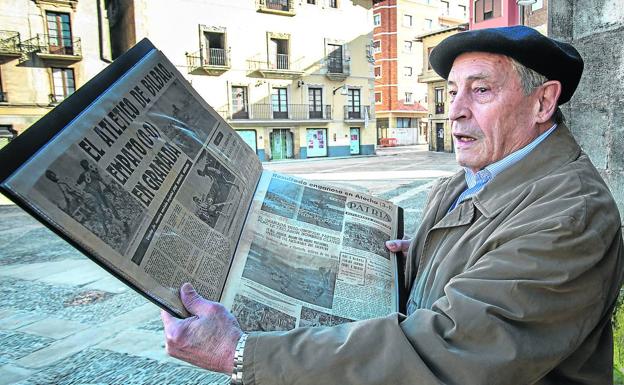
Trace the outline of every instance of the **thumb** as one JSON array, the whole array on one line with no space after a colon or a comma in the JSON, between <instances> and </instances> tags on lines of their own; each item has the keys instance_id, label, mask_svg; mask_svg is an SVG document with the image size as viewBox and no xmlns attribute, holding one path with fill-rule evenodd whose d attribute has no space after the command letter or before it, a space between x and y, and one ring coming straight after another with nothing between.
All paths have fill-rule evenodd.
<instances>
[{"instance_id":1,"label":"thumb","mask_svg":"<svg viewBox=\"0 0 624 385\"><path fill-rule=\"evenodd\" d=\"M401 251L405 252L409 249L410 241L408 240L389 240L391 241L386 241L385 246L392 252L397 252Z\"/></svg>"},{"instance_id":2,"label":"thumb","mask_svg":"<svg viewBox=\"0 0 624 385\"><path fill-rule=\"evenodd\" d=\"M194 288L190 283L184 283L180 290L180 296L183 304L186 309L193 315L204 315L207 311L207 309L210 305L209 301L205 300Z\"/></svg>"}]
</instances>

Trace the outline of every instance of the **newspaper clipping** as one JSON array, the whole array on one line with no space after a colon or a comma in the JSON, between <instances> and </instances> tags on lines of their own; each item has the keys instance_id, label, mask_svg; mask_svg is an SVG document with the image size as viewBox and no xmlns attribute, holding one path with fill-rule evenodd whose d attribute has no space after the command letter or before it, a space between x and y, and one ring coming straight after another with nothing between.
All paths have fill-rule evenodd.
<instances>
[{"instance_id":1,"label":"newspaper clipping","mask_svg":"<svg viewBox=\"0 0 624 385\"><path fill-rule=\"evenodd\" d=\"M163 54L154 49L132 70L121 78L31 160L9 179L7 186L109 268L179 315L187 315L177 296L182 282L192 282L201 294L210 299L219 300L248 208L262 170L256 155L218 115L196 93Z\"/></svg>"},{"instance_id":2,"label":"newspaper clipping","mask_svg":"<svg viewBox=\"0 0 624 385\"><path fill-rule=\"evenodd\" d=\"M384 241L395 237L397 210L396 206L369 196L284 175L265 171L260 181L245 228L241 238L224 294L223 303L232 309L244 330L287 330L297 326L335 325L346 322L386 315L397 310L394 258L384 247Z\"/></svg>"}]
</instances>

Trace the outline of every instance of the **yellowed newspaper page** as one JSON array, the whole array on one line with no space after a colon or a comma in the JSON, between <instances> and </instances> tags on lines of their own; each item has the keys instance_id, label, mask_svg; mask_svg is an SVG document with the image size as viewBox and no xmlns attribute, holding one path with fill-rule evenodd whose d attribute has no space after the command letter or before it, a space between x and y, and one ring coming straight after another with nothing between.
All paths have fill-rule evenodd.
<instances>
[{"instance_id":1,"label":"yellowed newspaper page","mask_svg":"<svg viewBox=\"0 0 624 385\"><path fill-rule=\"evenodd\" d=\"M217 300L220 296L240 232L261 171L261 164L252 150L196 92L160 51L153 50L56 136L47 146L24 165L7 183L8 187L63 232L89 252L90 256L151 298L179 315L187 315L179 299L178 292L182 282L191 281L205 297Z\"/></svg>"},{"instance_id":2,"label":"yellowed newspaper page","mask_svg":"<svg viewBox=\"0 0 624 385\"><path fill-rule=\"evenodd\" d=\"M224 292L223 303L232 310L245 330L286 330L301 326L334 325L350 321L383 316L397 310L396 268L395 257L383 246L386 240L396 237L398 208L391 203L367 195L315 183L294 177L265 171L260 181Z\"/></svg>"}]
</instances>

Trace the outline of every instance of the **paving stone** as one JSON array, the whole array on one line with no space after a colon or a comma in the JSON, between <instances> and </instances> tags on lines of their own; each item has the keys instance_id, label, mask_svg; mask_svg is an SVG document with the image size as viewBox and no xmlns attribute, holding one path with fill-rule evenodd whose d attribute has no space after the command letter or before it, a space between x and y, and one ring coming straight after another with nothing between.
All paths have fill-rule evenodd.
<instances>
[{"instance_id":1,"label":"paving stone","mask_svg":"<svg viewBox=\"0 0 624 385\"><path fill-rule=\"evenodd\" d=\"M87 328L89 326L79 322L68 320L52 318L48 317L40 321L29 324L20 328L18 331L55 339L56 340L61 339Z\"/></svg>"},{"instance_id":2,"label":"paving stone","mask_svg":"<svg viewBox=\"0 0 624 385\"><path fill-rule=\"evenodd\" d=\"M158 318L141 325L138 326L138 329L143 330L149 331L162 332L164 331L162 321L160 317L158 317Z\"/></svg>"},{"instance_id":3,"label":"paving stone","mask_svg":"<svg viewBox=\"0 0 624 385\"><path fill-rule=\"evenodd\" d=\"M114 351L120 353L125 353L133 355L162 360L168 358L166 353L163 333L135 330L123 331L116 335L103 341L94 347Z\"/></svg>"},{"instance_id":4,"label":"paving stone","mask_svg":"<svg viewBox=\"0 0 624 385\"><path fill-rule=\"evenodd\" d=\"M65 271L50 275L40 278L41 281L53 285L59 284L60 285L69 285L82 286L107 277L111 274L90 260L83 261L81 260L80 266L65 270Z\"/></svg>"},{"instance_id":5,"label":"paving stone","mask_svg":"<svg viewBox=\"0 0 624 385\"><path fill-rule=\"evenodd\" d=\"M9 364L0 366L0 385L5 385L12 384L25 378L29 377L34 371L27 369L19 367Z\"/></svg>"},{"instance_id":6,"label":"paving stone","mask_svg":"<svg viewBox=\"0 0 624 385\"><path fill-rule=\"evenodd\" d=\"M39 227L26 232L23 236L14 239L0 248L0 265L8 265L18 263L27 263L51 261L61 259L74 258L81 259L85 257L73 247L45 227Z\"/></svg>"},{"instance_id":7,"label":"paving stone","mask_svg":"<svg viewBox=\"0 0 624 385\"><path fill-rule=\"evenodd\" d=\"M11 361L19 359L47 346L54 342L54 339L15 331L0 331L0 364L5 364Z\"/></svg>"},{"instance_id":8,"label":"paving stone","mask_svg":"<svg viewBox=\"0 0 624 385\"><path fill-rule=\"evenodd\" d=\"M31 280L44 279L49 276L59 273L65 272L72 269L82 267L87 268L93 264L92 262L86 259L76 260L69 260L66 259L58 261L33 263L17 264L0 268L0 276L4 276L27 280Z\"/></svg>"},{"instance_id":9,"label":"paving stone","mask_svg":"<svg viewBox=\"0 0 624 385\"><path fill-rule=\"evenodd\" d=\"M68 306L72 299L81 294L85 289L73 287L48 285L40 282L21 280L10 278L3 278L3 282L0 286L0 308L11 308L17 310L50 316L55 318L72 320L89 324L99 324L114 317L146 304L147 300L133 291L126 292L119 294L110 293L108 297L101 301L80 306Z\"/></svg>"},{"instance_id":10,"label":"paving stone","mask_svg":"<svg viewBox=\"0 0 624 385\"><path fill-rule=\"evenodd\" d=\"M122 331L135 326L153 318L155 314L155 306L147 303L142 306L138 307L119 316L108 320L100 325L76 333L62 340L56 341L45 348L37 351L16 361L16 364L28 368L43 368L80 351L93 346L113 336Z\"/></svg>"},{"instance_id":11,"label":"paving stone","mask_svg":"<svg viewBox=\"0 0 624 385\"><path fill-rule=\"evenodd\" d=\"M0 329L7 330L11 330L18 329L27 325L34 323L43 319L45 319L46 315L39 313L31 313L23 311L19 311L13 310L13 314L9 315L0 319Z\"/></svg>"},{"instance_id":12,"label":"paving stone","mask_svg":"<svg viewBox=\"0 0 624 385\"><path fill-rule=\"evenodd\" d=\"M106 276L91 283L85 286L84 285L84 289L92 289L105 291L111 293L122 293L131 290L129 287L113 276L107 273L106 272Z\"/></svg>"},{"instance_id":13,"label":"paving stone","mask_svg":"<svg viewBox=\"0 0 624 385\"><path fill-rule=\"evenodd\" d=\"M120 384L129 385L152 384L191 384L222 385L229 384L229 377L224 375L185 365L179 365L172 363L164 363L151 359L98 349L87 349L66 358L49 367L44 369L25 379L15 385L37 385L102 384Z\"/></svg>"}]
</instances>

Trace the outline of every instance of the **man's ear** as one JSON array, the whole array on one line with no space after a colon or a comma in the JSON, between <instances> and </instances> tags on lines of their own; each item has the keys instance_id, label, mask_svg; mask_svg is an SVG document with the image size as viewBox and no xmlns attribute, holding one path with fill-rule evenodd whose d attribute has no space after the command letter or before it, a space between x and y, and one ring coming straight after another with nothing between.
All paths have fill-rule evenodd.
<instances>
[{"instance_id":1,"label":"man's ear","mask_svg":"<svg viewBox=\"0 0 624 385\"><path fill-rule=\"evenodd\" d=\"M536 116L536 121L539 123L544 123L549 121L554 114L557 108L557 102L561 94L562 89L561 82L554 80L545 82L539 89L538 94L539 110Z\"/></svg>"}]
</instances>

